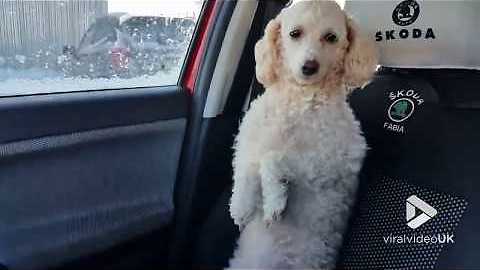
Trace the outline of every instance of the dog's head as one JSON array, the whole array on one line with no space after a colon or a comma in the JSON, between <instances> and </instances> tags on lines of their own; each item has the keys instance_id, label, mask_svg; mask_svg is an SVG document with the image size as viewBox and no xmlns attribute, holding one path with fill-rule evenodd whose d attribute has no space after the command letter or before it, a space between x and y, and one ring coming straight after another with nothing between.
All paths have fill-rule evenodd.
<instances>
[{"instance_id":1,"label":"dog's head","mask_svg":"<svg viewBox=\"0 0 480 270\"><path fill-rule=\"evenodd\" d=\"M316 0L305 0L303 1L295 1L267 25L263 38L257 43L255 51L257 79L266 87L280 80L300 85L317 85L326 86L332 83L343 83L350 87L356 87L365 84L371 77L376 69L377 61L377 52L373 42L362 35L355 24L341 9L334 1Z\"/></svg>"}]
</instances>

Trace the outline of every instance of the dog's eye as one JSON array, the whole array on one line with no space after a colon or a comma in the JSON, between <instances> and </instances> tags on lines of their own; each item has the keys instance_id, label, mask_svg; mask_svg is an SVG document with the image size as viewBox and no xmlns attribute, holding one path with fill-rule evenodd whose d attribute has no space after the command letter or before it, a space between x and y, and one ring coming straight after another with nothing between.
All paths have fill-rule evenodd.
<instances>
[{"instance_id":1,"label":"dog's eye","mask_svg":"<svg viewBox=\"0 0 480 270\"><path fill-rule=\"evenodd\" d=\"M325 38L323 39L329 43L333 43L332 44L337 42L338 40L337 36L333 33L329 32L330 33L325 34L323 38Z\"/></svg>"},{"instance_id":2,"label":"dog's eye","mask_svg":"<svg viewBox=\"0 0 480 270\"><path fill-rule=\"evenodd\" d=\"M294 39L298 39L302 34L302 31L300 29L296 29L294 30L293 30L289 33L290 37Z\"/></svg>"}]
</instances>

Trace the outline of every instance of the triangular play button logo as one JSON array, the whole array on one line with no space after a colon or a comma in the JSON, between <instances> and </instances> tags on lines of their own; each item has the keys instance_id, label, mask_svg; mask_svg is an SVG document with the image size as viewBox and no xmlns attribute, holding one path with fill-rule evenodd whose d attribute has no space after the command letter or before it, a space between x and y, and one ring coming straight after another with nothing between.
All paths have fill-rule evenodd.
<instances>
[{"instance_id":1,"label":"triangular play button logo","mask_svg":"<svg viewBox=\"0 0 480 270\"><path fill-rule=\"evenodd\" d=\"M419 198L415 194L406 199L406 214L407 226L413 229L417 228L432 218L439 212L427 203ZM417 208L421 212L417 215Z\"/></svg>"}]
</instances>

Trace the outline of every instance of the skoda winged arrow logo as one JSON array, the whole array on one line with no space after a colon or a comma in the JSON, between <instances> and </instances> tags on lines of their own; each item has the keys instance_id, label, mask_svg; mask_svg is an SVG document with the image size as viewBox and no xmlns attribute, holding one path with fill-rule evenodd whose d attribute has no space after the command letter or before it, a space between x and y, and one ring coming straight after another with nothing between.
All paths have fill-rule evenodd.
<instances>
[{"instance_id":1,"label":"skoda winged arrow logo","mask_svg":"<svg viewBox=\"0 0 480 270\"><path fill-rule=\"evenodd\" d=\"M414 0L406 0L401 2L401 3L397 5L392 14L392 18L395 24L399 25L400 26L406 26L411 24L415 22L419 15L420 11L420 7L418 3Z\"/></svg>"},{"instance_id":2,"label":"skoda winged arrow logo","mask_svg":"<svg viewBox=\"0 0 480 270\"><path fill-rule=\"evenodd\" d=\"M407 224L410 228L415 229L419 227L435 216L439 212L427 203L419 198L415 194L406 199L406 216ZM417 216L417 209L421 211Z\"/></svg>"},{"instance_id":3,"label":"skoda winged arrow logo","mask_svg":"<svg viewBox=\"0 0 480 270\"><path fill-rule=\"evenodd\" d=\"M399 123L404 121L408 119L413 113L415 108L414 102L411 100L407 98L402 98L395 101L395 102L391 104L388 110L388 115L391 121Z\"/></svg>"}]
</instances>

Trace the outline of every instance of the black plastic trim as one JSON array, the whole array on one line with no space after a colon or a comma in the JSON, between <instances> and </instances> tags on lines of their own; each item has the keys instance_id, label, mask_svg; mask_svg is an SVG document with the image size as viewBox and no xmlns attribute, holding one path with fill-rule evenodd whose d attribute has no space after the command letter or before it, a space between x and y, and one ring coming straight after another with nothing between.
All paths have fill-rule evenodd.
<instances>
[{"instance_id":1,"label":"black plastic trim","mask_svg":"<svg viewBox=\"0 0 480 270\"><path fill-rule=\"evenodd\" d=\"M232 15L237 2L236 0L230 1L221 1L217 2L219 11L214 21L214 26L209 35L206 52L201 65L199 76L194 88L195 92L192 98L191 110L186 135L186 139L184 145L175 189L174 200L176 212L174 219L175 225L172 242L170 249L170 269L186 269L191 262L192 252L192 244L190 241L196 233L197 228L192 226L192 222L194 207L194 197L201 165L203 153L205 149L205 137L209 129L208 125L204 125L203 113L211 81L224 38Z\"/></svg>"},{"instance_id":2,"label":"black plastic trim","mask_svg":"<svg viewBox=\"0 0 480 270\"><path fill-rule=\"evenodd\" d=\"M120 91L112 90L89 92L75 92L63 94L0 98L0 126L2 131L0 135L0 143L4 143L52 135L56 135L116 126L131 125L162 120L166 120L187 117L187 97L185 92L177 86L163 87L128 89Z\"/></svg>"}]
</instances>

